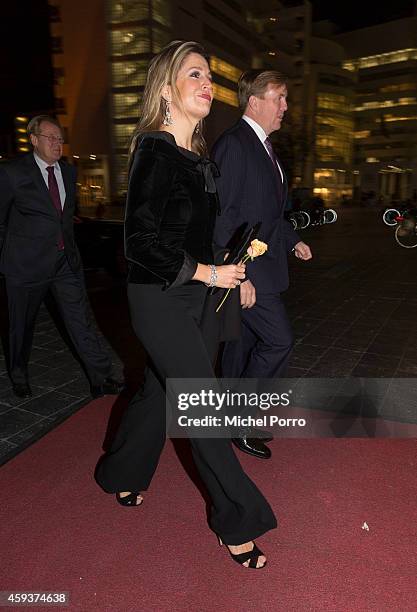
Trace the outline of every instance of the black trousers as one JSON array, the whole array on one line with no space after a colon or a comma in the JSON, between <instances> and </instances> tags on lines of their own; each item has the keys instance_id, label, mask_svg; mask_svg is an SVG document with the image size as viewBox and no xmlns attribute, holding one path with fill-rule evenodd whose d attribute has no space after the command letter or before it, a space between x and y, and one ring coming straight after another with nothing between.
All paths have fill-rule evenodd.
<instances>
[{"instance_id":1,"label":"black trousers","mask_svg":"<svg viewBox=\"0 0 417 612\"><path fill-rule=\"evenodd\" d=\"M228 378L280 378L285 376L293 345L293 336L284 305L279 294L259 294L255 305L249 309L242 309L241 338L237 341L225 343L222 361L222 376Z\"/></svg>"},{"instance_id":2,"label":"black trousers","mask_svg":"<svg viewBox=\"0 0 417 612\"><path fill-rule=\"evenodd\" d=\"M150 355L153 365L147 370L144 386L131 401L125 413L109 453L99 462L96 472L96 480L105 491L113 493L119 491L144 491L150 486L166 437L166 413L165 390L163 382L165 378L214 378L212 361L216 348L208 338L204 338L199 326L201 320L207 289L202 285L191 285L163 291L160 286L129 284L128 293L132 321L135 332ZM276 526L276 520L268 503L254 484L244 472L234 453L229 439L203 439L191 438L192 454L198 470L211 498L210 527L228 544L239 544L255 538Z\"/></svg>"},{"instance_id":3,"label":"black trousers","mask_svg":"<svg viewBox=\"0 0 417 612\"><path fill-rule=\"evenodd\" d=\"M11 277L6 277L6 285L9 313L10 375L13 383L25 383L28 379L28 364L31 350L36 319L42 302L48 290L52 292L69 335L84 366L91 385L101 385L105 378L111 373L111 359L102 345L93 328L89 313L87 295L82 270L75 274L69 265L64 251L57 251L57 257L55 269L51 278L37 283L23 282Z\"/></svg>"}]
</instances>

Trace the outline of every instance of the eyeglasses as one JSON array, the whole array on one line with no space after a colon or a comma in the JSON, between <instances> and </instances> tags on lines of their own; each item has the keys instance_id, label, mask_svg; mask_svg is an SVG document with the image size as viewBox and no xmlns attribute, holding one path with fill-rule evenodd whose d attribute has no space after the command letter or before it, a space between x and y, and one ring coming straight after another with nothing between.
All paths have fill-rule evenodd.
<instances>
[{"instance_id":1,"label":"eyeglasses","mask_svg":"<svg viewBox=\"0 0 417 612\"><path fill-rule=\"evenodd\" d=\"M64 139L62 137L58 137L46 135L41 133L37 133L36 136L42 136L48 139L51 144L57 143L62 144L64 143Z\"/></svg>"}]
</instances>

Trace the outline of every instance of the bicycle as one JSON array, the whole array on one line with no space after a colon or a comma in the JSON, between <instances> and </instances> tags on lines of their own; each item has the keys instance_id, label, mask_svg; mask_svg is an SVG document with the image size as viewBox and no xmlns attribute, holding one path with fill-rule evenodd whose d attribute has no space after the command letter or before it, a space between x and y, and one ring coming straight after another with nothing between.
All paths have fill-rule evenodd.
<instances>
[{"instance_id":1,"label":"bicycle","mask_svg":"<svg viewBox=\"0 0 417 612\"><path fill-rule=\"evenodd\" d=\"M382 216L383 221L386 225L390 226L394 226L398 224L397 218L400 217L403 211L401 211L395 208L386 208Z\"/></svg>"},{"instance_id":2,"label":"bicycle","mask_svg":"<svg viewBox=\"0 0 417 612\"><path fill-rule=\"evenodd\" d=\"M334 209L330 208L324 209L318 208L310 211L311 221L311 226L315 226L319 225L330 224L336 222L338 217L337 213Z\"/></svg>"},{"instance_id":3,"label":"bicycle","mask_svg":"<svg viewBox=\"0 0 417 612\"><path fill-rule=\"evenodd\" d=\"M417 218L416 211L412 212L408 211L401 215L397 215L396 219L395 240L401 247L410 249L417 247Z\"/></svg>"},{"instance_id":4,"label":"bicycle","mask_svg":"<svg viewBox=\"0 0 417 612\"><path fill-rule=\"evenodd\" d=\"M292 211L285 215L287 219L292 225L295 230L300 229L304 229L309 226L311 219L309 213L303 210L297 211Z\"/></svg>"}]
</instances>

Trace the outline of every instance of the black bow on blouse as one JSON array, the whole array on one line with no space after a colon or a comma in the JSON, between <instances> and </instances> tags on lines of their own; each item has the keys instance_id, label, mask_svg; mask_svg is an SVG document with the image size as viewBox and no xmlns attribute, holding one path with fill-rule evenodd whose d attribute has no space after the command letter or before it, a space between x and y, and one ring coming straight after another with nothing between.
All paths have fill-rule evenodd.
<instances>
[{"instance_id":1,"label":"black bow on blouse","mask_svg":"<svg viewBox=\"0 0 417 612\"><path fill-rule=\"evenodd\" d=\"M198 163L198 166L200 166L204 177L205 183L205 191L209 193L217 193L215 178L219 177L220 173L217 166L214 162L207 158L201 158Z\"/></svg>"}]
</instances>

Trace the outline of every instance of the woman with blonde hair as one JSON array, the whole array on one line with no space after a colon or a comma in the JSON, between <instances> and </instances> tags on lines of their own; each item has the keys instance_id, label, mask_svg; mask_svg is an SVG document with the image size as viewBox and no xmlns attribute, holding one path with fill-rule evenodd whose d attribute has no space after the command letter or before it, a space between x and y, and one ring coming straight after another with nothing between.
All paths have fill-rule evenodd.
<instances>
[{"instance_id":1,"label":"woman with blonde hair","mask_svg":"<svg viewBox=\"0 0 417 612\"><path fill-rule=\"evenodd\" d=\"M125 226L125 253L130 266L128 278L128 297L133 328L150 357L143 387L130 402L110 450L99 462L96 472L96 480L106 492L114 493L122 506L139 506L143 500L142 492L147 490L157 466L166 437L165 380L191 378L214 379L213 363L216 348L200 327L208 287L235 288L245 277L245 265L214 265L212 238L217 208L217 198L211 162L203 157L205 146L202 134L202 121L209 113L213 97L213 90L209 65L203 48L195 42L173 41L151 60L143 98L142 114L132 140ZM252 540L276 526L275 517L267 501L243 471L232 449L230 439L211 439L190 438L193 458L211 499L209 526L227 546L234 560L246 567L259 568L265 565L267 559Z\"/></svg>"}]
</instances>

